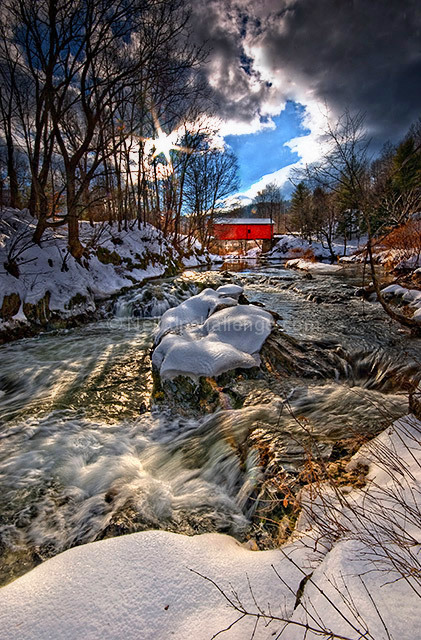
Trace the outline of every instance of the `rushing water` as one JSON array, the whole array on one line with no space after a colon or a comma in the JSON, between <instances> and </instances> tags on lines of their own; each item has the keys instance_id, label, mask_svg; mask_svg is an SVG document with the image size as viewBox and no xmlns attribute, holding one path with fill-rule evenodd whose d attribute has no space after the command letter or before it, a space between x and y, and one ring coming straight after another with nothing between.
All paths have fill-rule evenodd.
<instances>
[{"instance_id":1,"label":"rushing water","mask_svg":"<svg viewBox=\"0 0 421 640\"><path fill-rule=\"evenodd\" d=\"M285 469L294 473L302 461L306 444L298 415L319 439L327 457L337 439L376 432L406 410L408 400L396 380L416 376L421 341L410 339L385 317L379 305L365 302L354 294L361 281L361 271L350 269L343 275L307 277L279 266L245 265L237 275L245 287L247 297L280 313L279 325L288 333L307 342L341 346L347 354L347 378L321 382L293 379L286 394L266 387L261 381L243 382L242 410L227 409L200 419L174 417L168 410L148 411L152 386L149 354L159 314L197 292L197 274L151 284L116 301L113 318L76 329L48 333L0 347L0 527L1 581L8 581L46 558L72 546L107 536L155 527L188 533L221 530L241 538L246 535L259 501L259 488L266 479ZM268 468L262 466L262 442L271 452Z\"/></svg>"}]
</instances>

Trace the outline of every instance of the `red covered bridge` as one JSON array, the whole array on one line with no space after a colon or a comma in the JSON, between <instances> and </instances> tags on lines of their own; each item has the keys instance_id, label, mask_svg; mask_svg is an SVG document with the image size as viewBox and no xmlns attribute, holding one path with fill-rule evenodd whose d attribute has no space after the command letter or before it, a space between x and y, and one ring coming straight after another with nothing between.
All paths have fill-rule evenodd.
<instances>
[{"instance_id":1,"label":"red covered bridge","mask_svg":"<svg viewBox=\"0 0 421 640\"><path fill-rule=\"evenodd\" d=\"M213 235L218 240L234 241L239 240L271 240L273 237L273 223L270 219L260 218L245 218L233 219L216 220L213 225Z\"/></svg>"}]
</instances>

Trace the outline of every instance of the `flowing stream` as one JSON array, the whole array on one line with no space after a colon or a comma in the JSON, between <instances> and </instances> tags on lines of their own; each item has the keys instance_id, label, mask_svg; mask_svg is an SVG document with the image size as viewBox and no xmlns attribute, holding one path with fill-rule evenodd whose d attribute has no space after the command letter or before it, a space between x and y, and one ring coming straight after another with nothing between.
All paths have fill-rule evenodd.
<instances>
[{"instance_id":1,"label":"flowing stream","mask_svg":"<svg viewBox=\"0 0 421 640\"><path fill-rule=\"evenodd\" d=\"M279 327L301 341L346 351L346 374L330 380L291 379L285 389L267 388L261 380L237 384L244 405L236 410L228 403L225 409L203 417L174 416L169 409L150 407L152 384L149 355L159 314L197 292L201 274L189 272L178 278L148 284L116 301L109 319L76 329L46 333L0 347L0 583L5 583L49 557L72 546L109 536L157 527L189 534L211 531L226 532L245 540L259 505L259 488L266 479L284 471L296 473L303 460L305 445L297 415L310 426L327 457L339 439L374 434L408 409L404 382L418 377L421 341L410 338L386 317L378 304L365 302L355 294L362 281L360 267L349 267L342 273L309 277L276 264L247 263L233 277L243 284L247 298L280 313ZM262 442L270 453L266 469L262 465ZM219 285L224 273L215 272L205 275Z\"/></svg>"}]
</instances>

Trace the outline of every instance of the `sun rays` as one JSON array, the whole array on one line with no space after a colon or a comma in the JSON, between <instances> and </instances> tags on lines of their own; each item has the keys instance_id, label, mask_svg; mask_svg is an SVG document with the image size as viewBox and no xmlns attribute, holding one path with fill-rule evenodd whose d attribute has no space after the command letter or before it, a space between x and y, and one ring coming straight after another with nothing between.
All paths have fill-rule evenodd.
<instances>
[{"instance_id":1,"label":"sun rays","mask_svg":"<svg viewBox=\"0 0 421 640\"><path fill-rule=\"evenodd\" d=\"M154 118L155 136L148 138L140 138L146 145L147 153L151 154L151 159L152 161L162 156L165 158L167 168L172 173L173 167L171 152L174 151L189 153L193 153L192 149L177 144L177 138L180 136L176 128L167 134L162 128L156 115Z\"/></svg>"}]
</instances>

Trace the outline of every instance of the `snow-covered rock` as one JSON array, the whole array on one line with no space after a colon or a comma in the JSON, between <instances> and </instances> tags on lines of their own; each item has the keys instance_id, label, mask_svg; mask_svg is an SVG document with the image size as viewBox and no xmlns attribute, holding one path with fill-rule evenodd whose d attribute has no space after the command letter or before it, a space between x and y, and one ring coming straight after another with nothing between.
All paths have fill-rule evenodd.
<instances>
[{"instance_id":1,"label":"snow-covered rock","mask_svg":"<svg viewBox=\"0 0 421 640\"><path fill-rule=\"evenodd\" d=\"M292 268L306 271L318 274L325 274L340 271L342 267L339 265L328 264L320 262L314 262L299 258L288 260L285 264L285 268Z\"/></svg>"},{"instance_id":2,"label":"snow-covered rock","mask_svg":"<svg viewBox=\"0 0 421 640\"><path fill-rule=\"evenodd\" d=\"M394 284L392 284L382 289L382 294L386 297L402 297L406 294L408 290L400 285Z\"/></svg>"},{"instance_id":3,"label":"snow-covered rock","mask_svg":"<svg viewBox=\"0 0 421 640\"><path fill-rule=\"evenodd\" d=\"M415 309L413 316L413 318L416 322L421 323L421 291L414 289L409 289L397 284L392 284L382 289L382 293L385 299L393 298L397 298L401 299L403 303L407 304L411 309Z\"/></svg>"},{"instance_id":4,"label":"snow-covered rock","mask_svg":"<svg viewBox=\"0 0 421 640\"><path fill-rule=\"evenodd\" d=\"M206 289L173 309L168 310L162 317L158 330L155 349L152 358L153 365L158 369L162 380L170 379L180 375L188 376L196 380L201 376L214 377L224 372L238 368L251 368L260 364L259 352L264 342L271 332L274 322L271 314L253 305L238 305L237 299L242 292L242 288L236 285L224 285L216 290Z\"/></svg>"},{"instance_id":5,"label":"snow-covered rock","mask_svg":"<svg viewBox=\"0 0 421 640\"><path fill-rule=\"evenodd\" d=\"M217 288L217 293L221 296L226 297L230 297L238 300L239 296L243 293L243 287L233 284L226 284L228 285L223 285Z\"/></svg>"},{"instance_id":6,"label":"snow-covered rock","mask_svg":"<svg viewBox=\"0 0 421 640\"><path fill-rule=\"evenodd\" d=\"M188 299L180 304L176 307L168 310L162 316L158 330L156 341L159 342L162 336L172 330L179 330L187 325L201 325L215 310L228 306L234 306L238 303L235 299L219 293L212 289L206 288L199 294Z\"/></svg>"}]
</instances>

